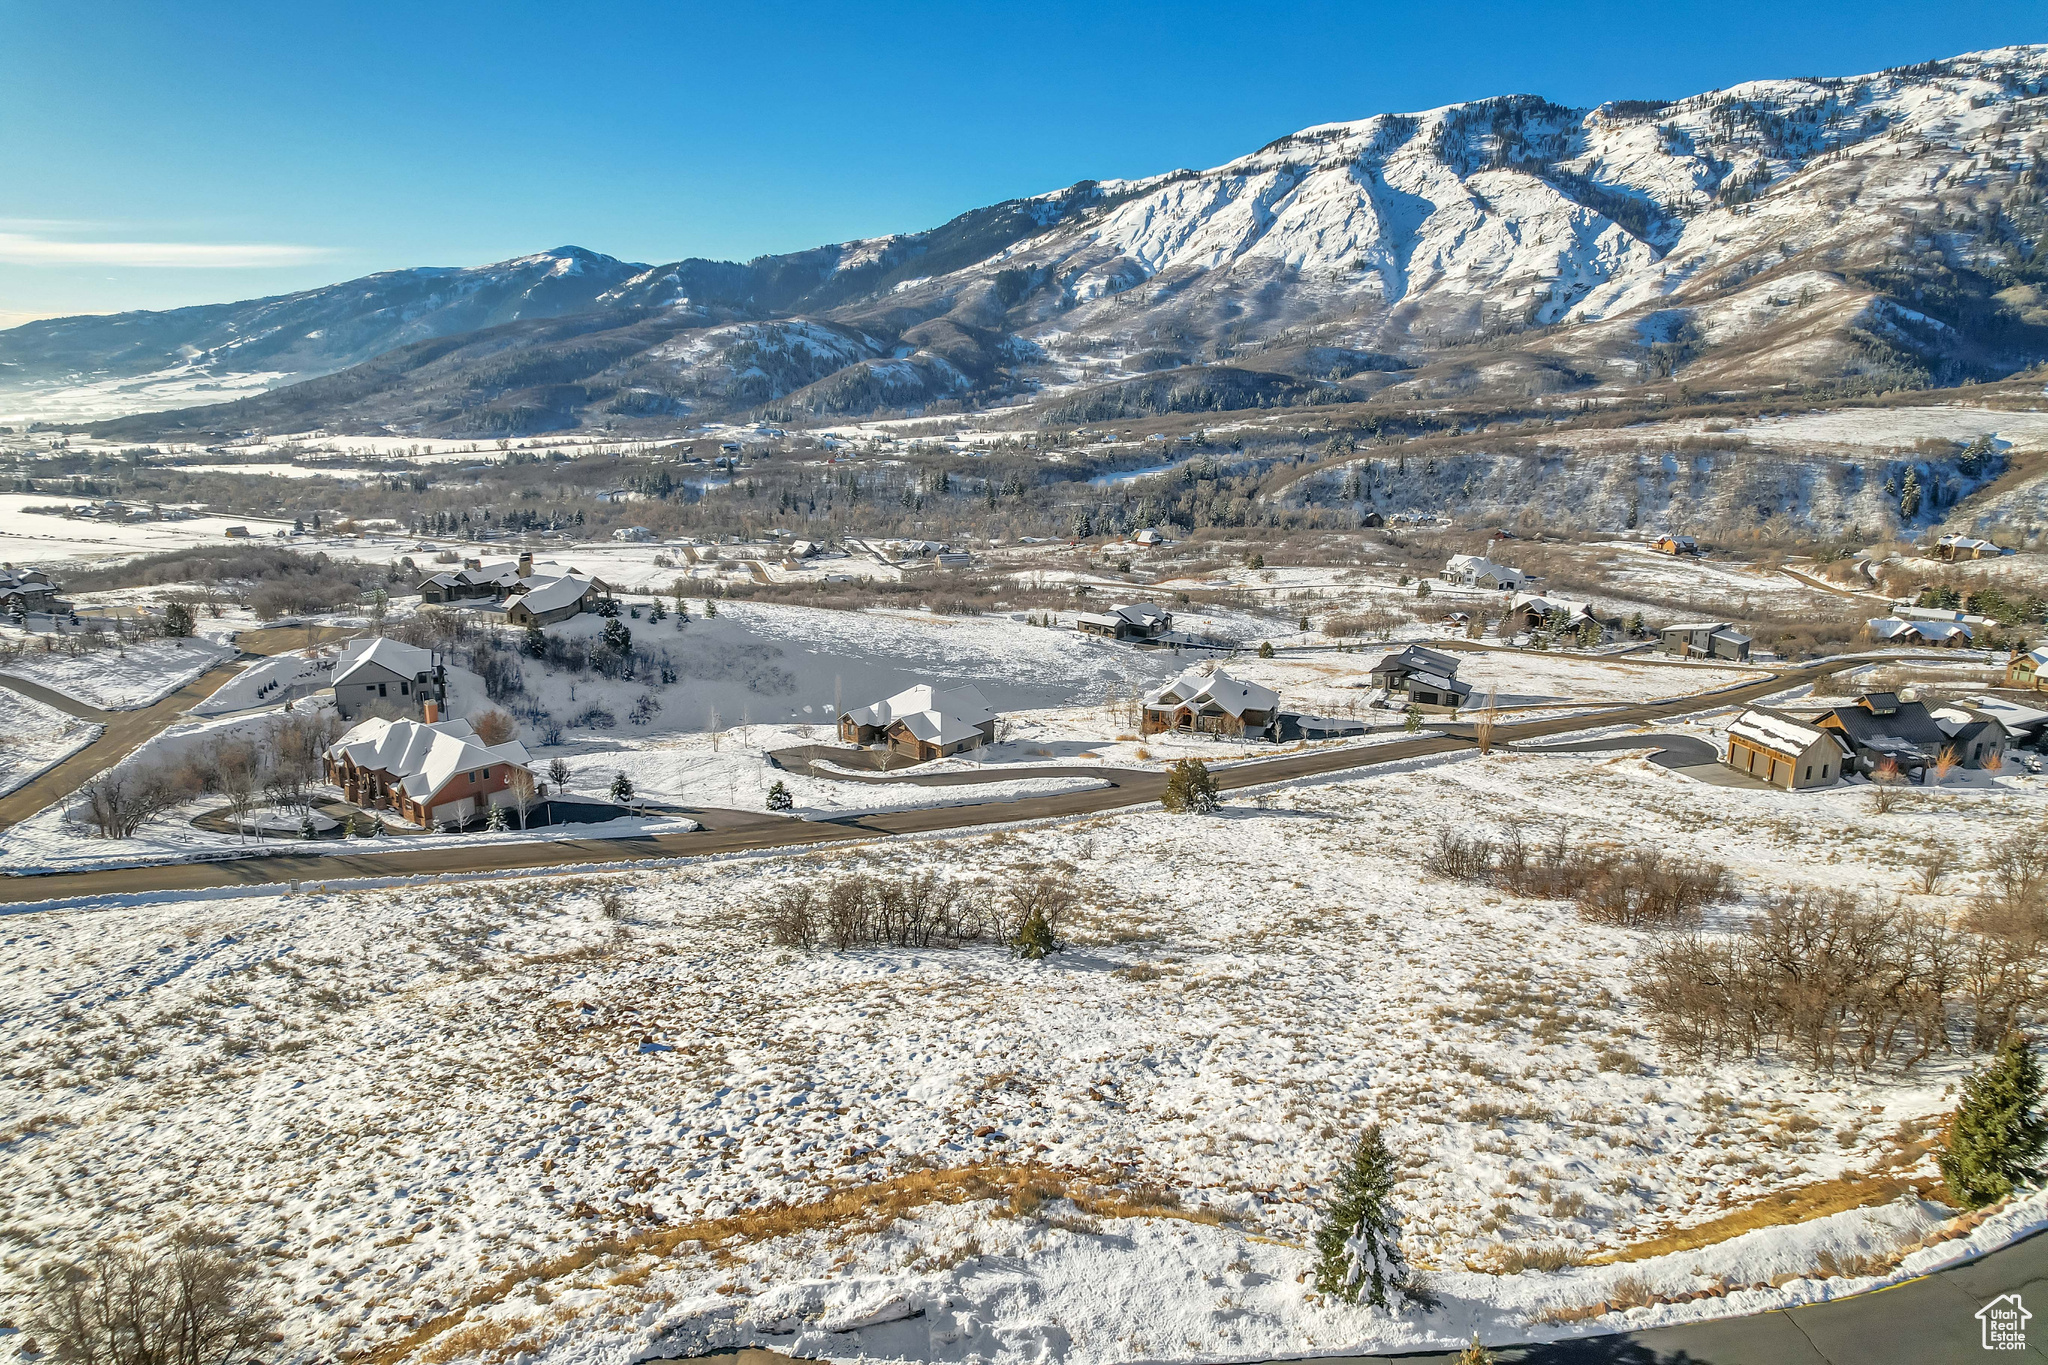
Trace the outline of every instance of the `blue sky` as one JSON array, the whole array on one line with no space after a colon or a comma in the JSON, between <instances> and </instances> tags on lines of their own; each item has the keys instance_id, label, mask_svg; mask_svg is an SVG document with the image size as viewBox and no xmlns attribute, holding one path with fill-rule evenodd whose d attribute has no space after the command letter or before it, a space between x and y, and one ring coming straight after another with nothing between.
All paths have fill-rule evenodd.
<instances>
[{"instance_id":1,"label":"blue sky","mask_svg":"<svg viewBox=\"0 0 2048 1365\"><path fill-rule=\"evenodd\" d=\"M1852 74L1961 51L2048 38L2048 0L1827 3L1214 4L860 5L758 4L325 4L0 0L0 327L31 316L229 301L419 264L476 264L567 243L651 263L691 255L736 258L932 225L968 208L1073 182L1217 164L1300 126L1516 91L1584 105L1612 98L1674 98L1756 77Z\"/></svg>"}]
</instances>

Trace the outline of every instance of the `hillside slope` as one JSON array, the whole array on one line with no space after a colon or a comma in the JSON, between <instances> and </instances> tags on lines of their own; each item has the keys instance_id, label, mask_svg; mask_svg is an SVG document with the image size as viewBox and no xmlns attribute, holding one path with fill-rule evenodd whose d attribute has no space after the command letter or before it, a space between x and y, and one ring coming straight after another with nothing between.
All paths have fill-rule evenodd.
<instances>
[{"instance_id":1,"label":"hillside slope","mask_svg":"<svg viewBox=\"0 0 2048 1365\"><path fill-rule=\"evenodd\" d=\"M1859 391L2002 377L2048 359L2048 259L2040 256L2048 46L1979 53L1863 77L1759 81L1674 102L1621 101L1581 110L1518 95L1306 129L1212 170L1098 183L973 211L937 229L736 264L691 260L649 268L589 268L591 323L560 344L506 316L478 349L489 365L461 376L388 364L345 412L295 390L123 426L135 433L364 422L447 434L547 427L767 411L787 419L1027 401L1052 419L1081 420L1374 397L1425 403L1477 394L1512 399L1660 383L1734 391L1822 383ZM521 376L552 369L544 356L507 368L502 351L571 344L587 358L594 330L613 359L594 371L573 363L578 391L527 392ZM295 360L291 346L252 350L205 350L209 365ZM440 402L454 382L474 401Z\"/></svg>"}]
</instances>

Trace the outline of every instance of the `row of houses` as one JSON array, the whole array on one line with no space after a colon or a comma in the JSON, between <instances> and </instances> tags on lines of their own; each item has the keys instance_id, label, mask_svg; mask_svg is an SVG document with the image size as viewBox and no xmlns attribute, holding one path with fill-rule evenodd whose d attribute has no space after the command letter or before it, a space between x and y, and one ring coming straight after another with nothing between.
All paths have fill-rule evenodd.
<instances>
[{"instance_id":1,"label":"row of houses","mask_svg":"<svg viewBox=\"0 0 2048 1365\"><path fill-rule=\"evenodd\" d=\"M1851 703L1801 719L1767 707L1747 710L1729 727L1725 765L1790 791L1822 787L1851 774L1871 775L1889 766L1908 779L1923 774L1946 758L1961 768L1977 769L2001 760L2012 735L2004 721L1980 707L1953 702L1934 707L1887 692L1872 692Z\"/></svg>"},{"instance_id":2,"label":"row of houses","mask_svg":"<svg viewBox=\"0 0 2048 1365\"><path fill-rule=\"evenodd\" d=\"M501 606L510 624L526 627L549 625L595 609L598 599L611 595L609 586L602 580L573 567L549 563L535 564L530 552L523 552L517 559L486 564L474 560L458 570L434 574L418 584L423 604L460 606L469 602Z\"/></svg>"},{"instance_id":3,"label":"row of houses","mask_svg":"<svg viewBox=\"0 0 2048 1365\"><path fill-rule=\"evenodd\" d=\"M971 684L945 690L922 683L879 701L841 712L836 727L843 743L867 746L879 745L916 762L930 761L977 749L994 741L998 713ZM1173 732L1268 740L1278 738L1281 716L1277 691L1233 678L1227 672L1191 670L1143 697L1140 730L1146 735Z\"/></svg>"}]
</instances>

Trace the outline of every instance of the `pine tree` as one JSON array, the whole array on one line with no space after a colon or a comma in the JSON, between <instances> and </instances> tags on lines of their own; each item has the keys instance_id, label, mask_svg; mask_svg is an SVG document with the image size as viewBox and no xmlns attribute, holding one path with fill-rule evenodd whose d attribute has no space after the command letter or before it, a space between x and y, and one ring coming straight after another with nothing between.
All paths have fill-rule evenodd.
<instances>
[{"instance_id":1,"label":"pine tree","mask_svg":"<svg viewBox=\"0 0 2048 1365\"><path fill-rule=\"evenodd\" d=\"M1275 657L1275 651L1271 641L1263 641L1257 652L1258 657L1262 659L1270 659Z\"/></svg>"},{"instance_id":2,"label":"pine tree","mask_svg":"<svg viewBox=\"0 0 2048 1365\"><path fill-rule=\"evenodd\" d=\"M1460 1352L1454 1365L1498 1365L1498 1357L1489 1349L1480 1343L1475 1333L1469 1345Z\"/></svg>"},{"instance_id":3,"label":"pine tree","mask_svg":"<svg viewBox=\"0 0 2048 1365\"><path fill-rule=\"evenodd\" d=\"M540 626L534 624L526 629L524 640L525 651L531 656L538 659L545 659L548 651L548 639Z\"/></svg>"},{"instance_id":4,"label":"pine tree","mask_svg":"<svg viewBox=\"0 0 2048 1365\"><path fill-rule=\"evenodd\" d=\"M303 840L311 840L315 838L317 832L312 816L308 814L302 818L299 827L299 837Z\"/></svg>"},{"instance_id":5,"label":"pine tree","mask_svg":"<svg viewBox=\"0 0 2048 1365\"><path fill-rule=\"evenodd\" d=\"M1419 709L1411 706L1407 709L1404 724L1405 731L1410 734L1417 733L1422 729L1422 718Z\"/></svg>"},{"instance_id":6,"label":"pine tree","mask_svg":"<svg viewBox=\"0 0 2048 1365\"><path fill-rule=\"evenodd\" d=\"M1059 949L1056 938L1043 912L1035 909L1020 928L1014 946L1019 956L1026 959L1040 960Z\"/></svg>"},{"instance_id":7,"label":"pine tree","mask_svg":"<svg viewBox=\"0 0 2048 1365\"><path fill-rule=\"evenodd\" d=\"M609 796L613 803L620 805L629 805L634 797L634 784L628 776L622 772L616 775L609 789Z\"/></svg>"},{"instance_id":8,"label":"pine tree","mask_svg":"<svg viewBox=\"0 0 2048 1365\"><path fill-rule=\"evenodd\" d=\"M1390 1200L1395 1182L1394 1160L1376 1123L1360 1136L1325 1220L1315 1237L1318 1259L1315 1284L1319 1293L1387 1309L1390 1293L1404 1289L1408 1271L1399 1248L1399 1217Z\"/></svg>"},{"instance_id":9,"label":"pine tree","mask_svg":"<svg viewBox=\"0 0 2048 1365\"><path fill-rule=\"evenodd\" d=\"M2005 1039L1998 1054L1981 1070L1965 1081L1960 1103L1948 1126L1947 1150L1936 1159L1954 1201L1964 1208L1980 1208L2008 1196L2018 1184L2037 1176L2040 1156L2048 1146L2048 1126L2035 1111L2042 1093L2042 1074L2023 1035L2015 1031Z\"/></svg>"},{"instance_id":10,"label":"pine tree","mask_svg":"<svg viewBox=\"0 0 2048 1365\"><path fill-rule=\"evenodd\" d=\"M503 806L493 803L488 806L486 821L486 829L493 832L503 832L507 827L507 821Z\"/></svg>"},{"instance_id":11,"label":"pine tree","mask_svg":"<svg viewBox=\"0 0 2048 1365\"><path fill-rule=\"evenodd\" d=\"M1220 804L1217 786L1205 763L1196 758L1178 760L1171 772L1161 802L1167 812L1179 814L1212 814Z\"/></svg>"},{"instance_id":12,"label":"pine tree","mask_svg":"<svg viewBox=\"0 0 2048 1365\"><path fill-rule=\"evenodd\" d=\"M769 789L766 795L766 808L771 811L787 811L793 809L794 800L784 781L778 779Z\"/></svg>"}]
</instances>

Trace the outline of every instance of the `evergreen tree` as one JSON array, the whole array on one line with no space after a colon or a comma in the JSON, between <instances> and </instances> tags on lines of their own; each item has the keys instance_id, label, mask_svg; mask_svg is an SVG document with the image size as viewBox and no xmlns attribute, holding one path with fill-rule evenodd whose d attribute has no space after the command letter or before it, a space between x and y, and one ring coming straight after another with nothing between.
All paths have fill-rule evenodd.
<instances>
[{"instance_id":1,"label":"evergreen tree","mask_svg":"<svg viewBox=\"0 0 2048 1365\"><path fill-rule=\"evenodd\" d=\"M192 634L196 624L192 608L187 603L174 601L167 606L164 619L164 634L171 638L185 638Z\"/></svg>"},{"instance_id":2,"label":"evergreen tree","mask_svg":"<svg viewBox=\"0 0 2048 1365\"><path fill-rule=\"evenodd\" d=\"M1407 709L1404 724L1405 731L1410 734L1417 733L1423 728L1420 710L1412 706Z\"/></svg>"},{"instance_id":3,"label":"evergreen tree","mask_svg":"<svg viewBox=\"0 0 2048 1365\"><path fill-rule=\"evenodd\" d=\"M1019 956L1026 959L1039 960L1058 950L1058 943L1048 921L1041 910L1034 910L1020 928L1014 946Z\"/></svg>"},{"instance_id":4,"label":"evergreen tree","mask_svg":"<svg viewBox=\"0 0 2048 1365\"><path fill-rule=\"evenodd\" d=\"M1476 1333L1469 1345L1460 1352L1454 1365L1498 1365L1498 1357L1489 1349L1480 1343Z\"/></svg>"},{"instance_id":5,"label":"evergreen tree","mask_svg":"<svg viewBox=\"0 0 2048 1365\"><path fill-rule=\"evenodd\" d=\"M311 840L315 838L317 831L312 817L310 813L302 817L299 827L299 837L303 840Z\"/></svg>"},{"instance_id":6,"label":"evergreen tree","mask_svg":"<svg viewBox=\"0 0 2048 1365\"><path fill-rule=\"evenodd\" d=\"M1275 651L1271 641L1263 641L1257 652L1259 659L1271 659L1275 657Z\"/></svg>"},{"instance_id":7,"label":"evergreen tree","mask_svg":"<svg viewBox=\"0 0 2048 1365\"><path fill-rule=\"evenodd\" d=\"M1399 1216L1391 1202L1395 1181L1394 1160L1376 1123L1361 1134L1326 1217L1315 1238L1317 1253L1316 1290L1355 1304L1361 1301L1382 1309L1389 1306L1389 1292L1404 1288L1408 1270L1399 1250Z\"/></svg>"},{"instance_id":8,"label":"evergreen tree","mask_svg":"<svg viewBox=\"0 0 2048 1365\"><path fill-rule=\"evenodd\" d=\"M1936 1158L1953 1200L1962 1207L1976 1209L2008 1196L2019 1184L2036 1176L2040 1157L2048 1145L2048 1126L2035 1111L2042 1092L2042 1075L2024 1036L2017 1032L2007 1035L1997 1055L1980 1071L1965 1081L1959 1105L1948 1126L1947 1150Z\"/></svg>"},{"instance_id":9,"label":"evergreen tree","mask_svg":"<svg viewBox=\"0 0 2048 1365\"><path fill-rule=\"evenodd\" d=\"M1916 470L1908 470L1900 496L1900 514L1902 519L1910 521L1916 516L1921 506L1922 494Z\"/></svg>"},{"instance_id":10,"label":"evergreen tree","mask_svg":"<svg viewBox=\"0 0 2048 1365\"><path fill-rule=\"evenodd\" d=\"M525 629L524 648L529 655L538 659L545 659L548 651L548 640L542 628L536 624Z\"/></svg>"},{"instance_id":11,"label":"evergreen tree","mask_svg":"<svg viewBox=\"0 0 2048 1365\"><path fill-rule=\"evenodd\" d=\"M632 638L630 628L615 616L605 622L601 635L602 644L607 648L620 655L627 654L631 650Z\"/></svg>"},{"instance_id":12,"label":"evergreen tree","mask_svg":"<svg viewBox=\"0 0 2048 1365\"><path fill-rule=\"evenodd\" d=\"M1171 772L1162 799L1162 805L1170 813L1201 814L1213 813L1220 803L1217 786L1205 763L1195 757L1177 761Z\"/></svg>"},{"instance_id":13,"label":"evergreen tree","mask_svg":"<svg viewBox=\"0 0 2048 1365\"><path fill-rule=\"evenodd\" d=\"M778 779L769 789L766 796L766 808L771 811L787 811L793 809L794 800L784 781Z\"/></svg>"},{"instance_id":14,"label":"evergreen tree","mask_svg":"<svg viewBox=\"0 0 2048 1365\"><path fill-rule=\"evenodd\" d=\"M502 832L508 827L504 807L494 803L488 806L486 821L486 829L493 832Z\"/></svg>"},{"instance_id":15,"label":"evergreen tree","mask_svg":"<svg viewBox=\"0 0 2048 1365\"><path fill-rule=\"evenodd\" d=\"M613 803L620 805L629 805L634 797L634 784L628 776L622 772L616 775L609 788L609 796Z\"/></svg>"}]
</instances>

